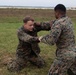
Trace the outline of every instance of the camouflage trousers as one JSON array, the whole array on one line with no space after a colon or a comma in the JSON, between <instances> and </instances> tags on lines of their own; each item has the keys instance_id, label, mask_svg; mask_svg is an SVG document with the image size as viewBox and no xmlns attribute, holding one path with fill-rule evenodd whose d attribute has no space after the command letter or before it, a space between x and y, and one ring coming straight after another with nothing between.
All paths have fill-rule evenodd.
<instances>
[{"instance_id":1,"label":"camouflage trousers","mask_svg":"<svg viewBox=\"0 0 76 75\"><path fill-rule=\"evenodd\" d=\"M72 51L66 51L57 55L57 58L54 60L53 64L51 65L51 68L50 68L48 75L76 75L76 53ZM70 72L70 73L67 73L67 71ZM71 70L71 72L69 71L68 70ZM72 72L72 73L71 72ZM71 74L70 74L71 73ZM74 74L73 74L74 73Z\"/></svg>"},{"instance_id":2,"label":"camouflage trousers","mask_svg":"<svg viewBox=\"0 0 76 75\"><path fill-rule=\"evenodd\" d=\"M27 58L27 59L19 57L15 57L17 58L12 60L8 63L7 68L8 70L12 72L18 72L25 68L28 61L30 62L39 68L43 67L45 63L43 59L38 55L39 56L30 55L32 56Z\"/></svg>"}]
</instances>

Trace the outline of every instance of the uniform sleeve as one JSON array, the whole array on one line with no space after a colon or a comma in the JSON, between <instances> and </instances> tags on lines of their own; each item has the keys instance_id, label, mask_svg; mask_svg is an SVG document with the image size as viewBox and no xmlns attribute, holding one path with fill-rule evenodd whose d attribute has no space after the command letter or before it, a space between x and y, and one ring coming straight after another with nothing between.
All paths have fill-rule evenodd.
<instances>
[{"instance_id":1,"label":"uniform sleeve","mask_svg":"<svg viewBox=\"0 0 76 75\"><path fill-rule=\"evenodd\" d=\"M29 35L28 34L23 32L24 31L18 31L18 36L19 40L21 40L25 42L30 43L39 42L38 37L34 37Z\"/></svg>"},{"instance_id":2,"label":"uniform sleeve","mask_svg":"<svg viewBox=\"0 0 76 75\"><path fill-rule=\"evenodd\" d=\"M42 24L41 22L39 26L36 25L35 27L37 31L37 32L43 30L47 30L48 32L51 28L51 26L49 22L48 23L42 22Z\"/></svg>"},{"instance_id":3,"label":"uniform sleeve","mask_svg":"<svg viewBox=\"0 0 76 75\"><path fill-rule=\"evenodd\" d=\"M54 45L57 41L61 33L61 26L58 24L54 24L51 29L51 30L50 34L46 35L42 37L41 42L46 43L44 44Z\"/></svg>"}]
</instances>

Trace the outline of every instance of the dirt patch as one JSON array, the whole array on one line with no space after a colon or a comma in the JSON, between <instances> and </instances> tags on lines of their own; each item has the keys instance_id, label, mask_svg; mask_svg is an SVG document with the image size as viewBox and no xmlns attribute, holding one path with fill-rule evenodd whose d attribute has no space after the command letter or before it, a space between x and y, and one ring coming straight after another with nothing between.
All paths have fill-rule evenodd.
<instances>
[{"instance_id":1,"label":"dirt patch","mask_svg":"<svg viewBox=\"0 0 76 75\"><path fill-rule=\"evenodd\" d=\"M12 57L10 54L4 54L4 55L0 57L0 67L2 67L6 65L7 65L7 63L11 61Z\"/></svg>"}]
</instances>

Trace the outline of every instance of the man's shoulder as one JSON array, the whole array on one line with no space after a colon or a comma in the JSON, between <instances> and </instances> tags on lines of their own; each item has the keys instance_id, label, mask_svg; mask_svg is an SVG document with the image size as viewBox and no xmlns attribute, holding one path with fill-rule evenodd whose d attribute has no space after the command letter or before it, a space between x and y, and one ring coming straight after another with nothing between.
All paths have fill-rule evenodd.
<instances>
[{"instance_id":1,"label":"man's shoulder","mask_svg":"<svg viewBox=\"0 0 76 75\"><path fill-rule=\"evenodd\" d=\"M23 31L23 26L19 27L21 28L18 28L17 33L18 31L18 33Z\"/></svg>"},{"instance_id":2,"label":"man's shoulder","mask_svg":"<svg viewBox=\"0 0 76 75\"><path fill-rule=\"evenodd\" d=\"M62 22L68 18L69 17L64 17L59 19L58 19L54 22L59 22L57 23Z\"/></svg>"},{"instance_id":3,"label":"man's shoulder","mask_svg":"<svg viewBox=\"0 0 76 75\"><path fill-rule=\"evenodd\" d=\"M24 31L23 27L19 27L21 28L18 28L17 33L18 37L22 37L21 36L23 37L25 35L29 35Z\"/></svg>"},{"instance_id":4,"label":"man's shoulder","mask_svg":"<svg viewBox=\"0 0 76 75\"><path fill-rule=\"evenodd\" d=\"M66 16L66 17L61 18L55 21L55 24L65 25L67 23L71 22L71 19L70 18Z\"/></svg>"}]
</instances>

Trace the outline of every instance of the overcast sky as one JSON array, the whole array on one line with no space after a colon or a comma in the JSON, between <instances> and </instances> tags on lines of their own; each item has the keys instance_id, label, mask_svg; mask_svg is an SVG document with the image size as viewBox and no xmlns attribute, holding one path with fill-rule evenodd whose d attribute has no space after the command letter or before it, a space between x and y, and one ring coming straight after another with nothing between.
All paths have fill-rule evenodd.
<instances>
[{"instance_id":1,"label":"overcast sky","mask_svg":"<svg viewBox=\"0 0 76 75\"><path fill-rule=\"evenodd\" d=\"M55 6L60 3L65 5L67 7L76 7L76 0L0 0L0 6L4 5L13 6L46 6L44 7L49 6L47 7L51 6Z\"/></svg>"}]
</instances>

